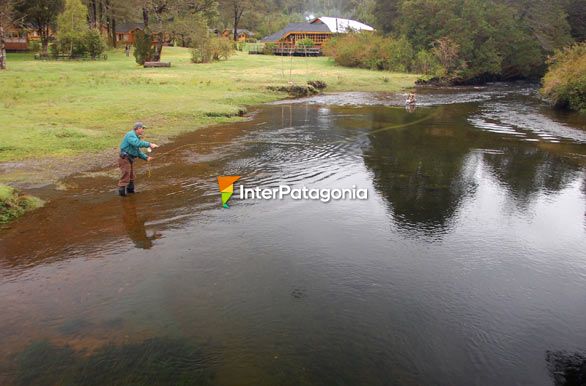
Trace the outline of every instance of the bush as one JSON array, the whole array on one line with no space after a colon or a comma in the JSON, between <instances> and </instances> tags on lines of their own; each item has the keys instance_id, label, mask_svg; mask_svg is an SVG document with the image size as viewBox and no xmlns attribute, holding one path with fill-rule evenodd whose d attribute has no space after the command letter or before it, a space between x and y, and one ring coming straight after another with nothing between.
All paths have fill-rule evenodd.
<instances>
[{"instance_id":1,"label":"bush","mask_svg":"<svg viewBox=\"0 0 586 386\"><path fill-rule=\"evenodd\" d=\"M263 54L268 55L274 55L274 49L276 48L276 44L274 43L265 43L263 49Z\"/></svg>"},{"instance_id":2,"label":"bush","mask_svg":"<svg viewBox=\"0 0 586 386\"><path fill-rule=\"evenodd\" d=\"M137 63L144 66L144 63L152 60L154 53L154 48L152 44L152 36L138 29L135 33L135 46L134 55Z\"/></svg>"},{"instance_id":3,"label":"bush","mask_svg":"<svg viewBox=\"0 0 586 386\"><path fill-rule=\"evenodd\" d=\"M194 63L208 63L212 61L227 60L234 50L235 49L234 44L231 40L221 37L212 37L201 35L194 38L193 43L192 57L191 61Z\"/></svg>"},{"instance_id":4,"label":"bush","mask_svg":"<svg viewBox=\"0 0 586 386\"><path fill-rule=\"evenodd\" d=\"M217 37L212 37L211 39L212 55L212 59L217 61L220 60L227 60L233 53L235 49L234 44L231 40L225 38Z\"/></svg>"},{"instance_id":5,"label":"bush","mask_svg":"<svg viewBox=\"0 0 586 386\"><path fill-rule=\"evenodd\" d=\"M60 52L58 43L54 42L56 43L51 43L49 46L49 56L56 59Z\"/></svg>"},{"instance_id":6,"label":"bush","mask_svg":"<svg viewBox=\"0 0 586 386\"><path fill-rule=\"evenodd\" d=\"M309 38L305 38L296 42L296 46L302 48L307 48L314 47L315 44L313 40Z\"/></svg>"},{"instance_id":7,"label":"bush","mask_svg":"<svg viewBox=\"0 0 586 386\"><path fill-rule=\"evenodd\" d=\"M98 30L94 29L90 29L84 36L85 46L86 49L91 58L95 59L103 53L105 49L105 45L103 40Z\"/></svg>"},{"instance_id":8,"label":"bush","mask_svg":"<svg viewBox=\"0 0 586 386\"><path fill-rule=\"evenodd\" d=\"M553 56L549 58L548 62L549 68L543 79L543 86L540 92L556 106L586 113L586 42L582 42L555 52Z\"/></svg>"},{"instance_id":9,"label":"bush","mask_svg":"<svg viewBox=\"0 0 586 386\"><path fill-rule=\"evenodd\" d=\"M364 33L350 33L344 36L339 36L331 39L324 44L323 49L324 54L333 58L336 63L343 66L352 67L359 67L377 70L383 70L403 72L410 71L413 63L413 49L409 41L404 37L396 38L388 37L384 37L378 34L362 32Z\"/></svg>"},{"instance_id":10,"label":"bush","mask_svg":"<svg viewBox=\"0 0 586 386\"><path fill-rule=\"evenodd\" d=\"M415 73L440 77L446 75L446 72L435 55L427 50L420 50L415 56L413 64L412 69Z\"/></svg>"},{"instance_id":11,"label":"bush","mask_svg":"<svg viewBox=\"0 0 586 386\"><path fill-rule=\"evenodd\" d=\"M29 43L29 49L34 53L39 53L41 49L41 45L40 45L39 41L33 41Z\"/></svg>"},{"instance_id":12,"label":"bush","mask_svg":"<svg viewBox=\"0 0 586 386\"><path fill-rule=\"evenodd\" d=\"M0 224L6 223L13 220L22 215L26 212L42 206L43 205L43 201L35 197L25 195L10 186L0 184Z\"/></svg>"}]
</instances>

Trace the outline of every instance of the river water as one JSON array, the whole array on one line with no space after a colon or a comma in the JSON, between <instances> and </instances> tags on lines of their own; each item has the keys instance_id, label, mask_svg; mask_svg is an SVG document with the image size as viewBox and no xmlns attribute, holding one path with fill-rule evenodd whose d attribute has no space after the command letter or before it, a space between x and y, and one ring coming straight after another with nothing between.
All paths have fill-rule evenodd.
<instances>
[{"instance_id":1,"label":"river water","mask_svg":"<svg viewBox=\"0 0 586 386\"><path fill-rule=\"evenodd\" d=\"M552 385L569 357L586 349L586 122L580 115L554 112L538 100L533 85L496 84L485 87L419 90L417 109L405 110L402 95L352 93L320 96L262 106L249 122L197 130L156 151L151 170L139 164L138 194L124 199L114 196L115 173L111 168L81 174L62 181L67 191L39 190L49 205L0 230L0 385ZM228 210L221 207L216 176L241 175L235 186L259 187L356 188L368 189L368 200L242 200L235 193Z\"/></svg>"}]
</instances>

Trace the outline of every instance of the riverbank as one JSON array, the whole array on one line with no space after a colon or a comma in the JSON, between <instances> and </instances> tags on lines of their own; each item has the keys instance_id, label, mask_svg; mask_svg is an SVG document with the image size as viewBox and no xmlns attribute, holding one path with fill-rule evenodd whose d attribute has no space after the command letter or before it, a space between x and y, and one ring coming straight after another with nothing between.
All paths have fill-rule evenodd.
<instances>
[{"instance_id":1,"label":"riverbank","mask_svg":"<svg viewBox=\"0 0 586 386\"><path fill-rule=\"evenodd\" d=\"M227 61L208 64L191 64L189 49L165 47L163 60L172 62L172 68L143 69L121 51L108 52L109 60L101 62L41 62L33 60L32 54L11 54L8 58L8 71L0 73L0 124L3 129L0 133L0 182L25 185L31 183L49 183L73 172L103 166L102 159L114 152L123 133L138 119L150 125L147 135L149 140L164 143L181 133L209 125L243 120L242 113L248 107L288 97L285 93L270 91L267 86L285 86L291 83L304 84L309 80L322 80L328 84L326 91L371 91L394 92L413 85L418 76L410 74L386 73L339 67L326 58L288 58L238 53Z\"/></svg>"}]
</instances>

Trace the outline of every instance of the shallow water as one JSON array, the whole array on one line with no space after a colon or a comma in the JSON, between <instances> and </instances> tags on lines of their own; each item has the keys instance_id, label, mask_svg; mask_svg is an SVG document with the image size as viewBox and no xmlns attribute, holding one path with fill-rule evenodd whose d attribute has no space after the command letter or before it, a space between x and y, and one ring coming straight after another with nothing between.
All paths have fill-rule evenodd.
<instances>
[{"instance_id":1,"label":"shallow water","mask_svg":"<svg viewBox=\"0 0 586 386\"><path fill-rule=\"evenodd\" d=\"M56 199L0 232L0 376L1 385L89 384L336 385L552 385L546 359L548 351L586 351L586 216L586 122L578 115L552 112L536 98L531 85L496 85L485 87L419 91L420 106L411 112L402 107L403 96L359 93L328 95L263 106L250 122L197 131L156 152L158 158L149 172L141 163L138 186L140 193L123 200L114 195L110 169L68 178L66 193L37 192ZM305 186L311 188L367 188L368 201L239 200L236 194L229 209L221 208L216 176L241 175L239 183L249 187Z\"/></svg>"}]
</instances>

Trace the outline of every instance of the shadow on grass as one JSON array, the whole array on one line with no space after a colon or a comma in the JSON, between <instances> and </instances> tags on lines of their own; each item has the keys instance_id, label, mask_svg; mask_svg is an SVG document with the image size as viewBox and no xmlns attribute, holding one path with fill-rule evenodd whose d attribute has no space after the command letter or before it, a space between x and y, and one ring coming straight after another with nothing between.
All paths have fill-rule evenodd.
<instances>
[{"instance_id":1,"label":"shadow on grass","mask_svg":"<svg viewBox=\"0 0 586 386\"><path fill-rule=\"evenodd\" d=\"M196 385L212 385L213 373L208 369L207 360L200 349L185 342L176 339L154 338L141 342L119 346L107 345L87 356L76 352L68 347L60 347L45 341L35 342L16 356L17 368L14 381L16 385L36 386L45 385L82 385L87 386L118 385L173 385L177 386Z\"/></svg>"}]
</instances>

